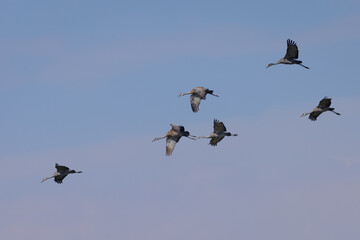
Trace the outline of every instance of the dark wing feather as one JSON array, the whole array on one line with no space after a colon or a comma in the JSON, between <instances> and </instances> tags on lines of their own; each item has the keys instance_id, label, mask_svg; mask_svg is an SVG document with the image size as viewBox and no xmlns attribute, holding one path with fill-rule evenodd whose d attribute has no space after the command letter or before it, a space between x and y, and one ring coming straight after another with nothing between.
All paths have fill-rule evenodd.
<instances>
[{"instance_id":1,"label":"dark wing feather","mask_svg":"<svg viewBox=\"0 0 360 240\"><path fill-rule=\"evenodd\" d=\"M69 168L65 166L60 165L56 163L55 166L55 167L60 174L63 174L69 170Z\"/></svg>"},{"instance_id":2,"label":"dark wing feather","mask_svg":"<svg viewBox=\"0 0 360 240\"><path fill-rule=\"evenodd\" d=\"M224 137L213 137L212 139L211 137L210 144L210 145L215 146L217 146L217 143L221 141Z\"/></svg>"},{"instance_id":3,"label":"dark wing feather","mask_svg":"<svg viewBox=\"0 0 360 240\"><path fill-rule=\"evenodd\" d=\"M289 59L289 60L293 59L297 59L298 57L298 48L296 44L293 40L288 39L287 42L287 51L285 57L285 59Z\"/></svg>"},{"instance_id":4,"label":"dark wing feather","mask_svg":"<svg viewBox=\"0 0 360 240\"><path fill-rule=\"evenodd\" d=\"M54 177L54 181L60 184L61 184L63 179L67 176L67 174L65 175L59 175Z\"/></svg>"},{"instance_id":5,"label":"dark wing feather","mask_svg":"<svg viewBox=\"0 0 360 240\"><path fill-rule=\"evenodd\" d=\"M331 103L331 98L325 97L319 102L318 108L322 109L326 109L326 108L330 107Z\"/></svg>"},{"instance_id":6,"label":"dark wing feather","mask_svg":"<svg viewBox=\"0 0 360 240\"><path fill-rule=\"evenodd\" d=\"M214 133L221 133L226 131L226 127L224 126L223 122L217 121L219 120L214 119Z\"/></svg>"},{"instance_id":7,"label":"dark wing feather","mask_svg":"<svg viewBox=\"0 0 360 240\"><path fill-rule=\"evenodd\" d=\"M193 93L190 97L190 101L192 110L193 112L197 112L199 111L199 107L201 100L201 99L198 95L194 94Z\"/></svg>"},{"instance_id":8,"label":"dark wing feather","mask_svg":"<svg viewBox=\"0 0 360 240\"><path fill-rule=\"evenodd\" d=\"M321 111L314 111L310 113L309 118L311 121L316 121L318 116L323 112Z\"/></svg>"}]
</instances>

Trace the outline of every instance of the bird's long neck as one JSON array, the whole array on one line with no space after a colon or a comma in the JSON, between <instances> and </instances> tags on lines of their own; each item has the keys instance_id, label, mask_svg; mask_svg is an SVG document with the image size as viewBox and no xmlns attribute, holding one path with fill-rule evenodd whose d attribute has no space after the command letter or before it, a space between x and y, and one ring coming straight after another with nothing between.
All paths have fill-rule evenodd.
<instances>
[{"instance_id":1,"label":"bird's long neck","mask_svg":"<svg viewBox=\"0 0 360 240\"><path fill-rule=\"evenodd\" d=\"M43 178L43 179L41 183L49 179L54 177L54 175L52 176Z\"/></svg>"},{"instance_id":2,"label":"bird's long neck","mask_svg":"<svg viewBox=\"0 0 360 240\"><path fill-rule=\"evenodd\" d=\"M193 94L191 92L187 92L185 93L180 93L179 97L185 95Z\"/></svg>"},{"instance_id":3,"label":"bird's long neck","mask_svg":"<svg viewBox=\"0 0 360 240\"><path fill-rule=\"evenodd\" d=\"M152 142L160 140L166 138L168 136L163 136L165 137L158 137L154 138L154 140Z\"/></svg>"},{"instance_id":4,"label":"bird's long neck","mask_svg":"<svg viewBox=\"0 0 360 240\"><path fill-rule=\"evenodd\" d=\"M311 112L306 112L308 113L304 113L299 117L301 117L311 114Z\"/></svg>"},{"instance_id":5,"label":"bird's long neck","mask_svg":"<svg viewBox=\"0 0 360 240\"><path fill-rule=\"evenodd\" d=\"M269 63L267 67L265 68L267 68L274 65L280 64L280 59L278 62L274 63Z\"/></svg>"},{"instance_id":6,"label":"bird's long neck","mask_svg":"<svg viewBox=\"0 0 360 240\"><path fill-rule=\"evenodd\" d=\"M211 138L211 136L199 136L198 139L207 138Z\"/></svg>"}]
</instances>

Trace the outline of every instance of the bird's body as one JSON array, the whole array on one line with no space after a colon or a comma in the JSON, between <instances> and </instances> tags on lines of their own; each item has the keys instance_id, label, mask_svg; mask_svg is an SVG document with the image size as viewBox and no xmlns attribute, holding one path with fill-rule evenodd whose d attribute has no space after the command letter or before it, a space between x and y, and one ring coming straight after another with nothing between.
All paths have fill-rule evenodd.
<instances>
[{"instance_id":1,"label":"bird's body","mask_svg":"<svg viewBox=\"0 0 360 240\"><path fill-rule=\"evenodd\" d=\"M171 130L166 133L164 137L158 137L153 140L153 142L158 140L166 138L166 155L168 156L172 155L172 153L174 149L177 142L179 142L180 138L184 136L194 140L196 139L192 138L196 136L191 136L189 132L185 130L183 126L175 124L170 124L172 128Z\"/></svg>"},{"instance_id":2,"label":"bird's body","mask_svg":"<svg viewBox=\"0 0 360 240\"><path fill-rule=\"evenodd\" d=\"M309 67L303 65L301 60L296 60L298 57L298 48L296 44L293 40L288 39L287 42L287 50L286 55L275 63L272 63L268 64L267 68L274 65L281 64L297 64L305 68L309 69Z\"/></svg>"},{"instance_id":3,"label":"bird's body","mask_svg":"<svg viewBox=\"0 0 360 240\"><path fill-rule=\"evenodd\" d=\"M215 119L214 120L213 126L214 130L209 136L200 136L199 139L202 138L209 138L211 139L209 144L213 146L216 146L218 142L219 142L226 136L238 136L238 134L231 134L231 133L226 131L226 129L225 125L221 122Z\"/></svg>"},{"instance_id":4,"label":"bird's body","mask_svg":"<svg viewBox=\"0 0 360 240\"><path fill-rule=\"evenodd\" d=\"M71 170L67 167L66 166L62 166L56 163L55 166L55 167L57 170L57 171L53 173L54 174L49 177L45 177L42 181L43 182L51 178L54 178L54 181L60 184L61 184L63 179L69 174L78 173L82 173L82 171L79 171Z\"/></svg>"},{"instance_id":5,"label":"bird's body","mask_svg":"<svg viewBox=\"0 0 360 240\"><path fill-rule=\"evenodd\" d=\"M337 115L341 115L341 114L334 111L334 108L330 108L331 102L331 98L325 97L319 102L319 103L317 107L315 107L312 111L307 113L303 113L300 117L302 117L308 115L309 115L309 119L312 121L316 121L318 116L322 113L328 111L330 111L336 114Z\"/></svg>"},{"instance_id":6,"label":"bird's body","mask_svg":"<svg viewBox=\"0 0 360 240\"><path fill-rule=\"evenodd\" d=\"M217 95L213 94L213 90L203 87L194 87L190 92L184 93L180 93L179 97L180 96L187 95L191 94L190 98L190 102L191 106L193 112L197 112L199 111L199 107L201 100L206 100L206 95L209 94L214 95L212 96L220 97Z\"/></svg>"}]
</instances>

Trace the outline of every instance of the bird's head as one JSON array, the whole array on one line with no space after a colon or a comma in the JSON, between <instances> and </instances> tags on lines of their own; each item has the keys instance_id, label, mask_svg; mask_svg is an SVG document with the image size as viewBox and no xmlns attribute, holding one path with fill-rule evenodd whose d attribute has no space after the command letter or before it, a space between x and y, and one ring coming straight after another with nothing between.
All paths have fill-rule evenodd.
<instances>
[{"instance_id":1,"label":"bird's head","mask_svg":"<svg viewBox=\"0 0 360 240\"><path fill-rule=\"evenodd\" d=\"M273 65L271 62L270 64L268 64L266 68L267 68Z\"/></svg>"},{"instance_id":2,"label":"bird's head","mask_svg":"<svg viewBox=\"0 0 360 240\"><path fill-rule=\"evenodd\" d=\"M306 115L306 113L302 113L300 117L302 117Z\"/></svg>"},{"instance_id":3,"label":"bird's head","mask_svg":"<svg viewBox=\"0 0 360 240\"><path fill-rule=\"evenodd\" d=\"M183 93L181 93L177 96L180 97L184 95L186 94Z\"/></svg>"},{"instance_id":4,"label":"bird's head","mask_svg":"<svg viewBox=\"0 0 360 240\"><path fill-rule=\"evenodd\" d=\"M43 178L41 182L41 183L47 180L47 178Z\"/></svg>"}]
</instances>

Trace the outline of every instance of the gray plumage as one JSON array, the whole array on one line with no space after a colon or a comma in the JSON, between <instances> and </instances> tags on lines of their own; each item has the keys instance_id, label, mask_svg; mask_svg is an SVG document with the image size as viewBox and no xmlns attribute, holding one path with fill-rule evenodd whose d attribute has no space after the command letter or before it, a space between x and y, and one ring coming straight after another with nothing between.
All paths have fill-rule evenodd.
<instances>
[{"instance_id":1,"label":"gray plumage","mask_svg":"<svg viewBox=\"0 0 360 240\"><path fill-rule=\"evenodd\" d=\"M302 117L308 115L309 115L309 119L312 121L316 121L318 116L324 112L329 111L334 113L337 115L342 115L339 113L334 111L334 108L330 108L331 102L331 98L325 97L319 102L319 103L317 107L315 107L312 111L307 113L303 113L300 117Z\"/></svg>"},{"instance_id":2,"label":"gray plumage","mask_svg":"<svg viewBox=\"0 0 360 240\"><path fill-rule=\"evenodd\" d=\"M82 173L82 171L80 171L70 170L68 167L60 165L56 163L55 166L55 167L57 170L57 171L53 173L54 174L49 177L45 177L42 181L43 182L51 178L54 178L54 181L58 183L59 184L61 184L64 178L69 174L78 173Z\"/></svg>"},{"instance_id":3,"label":"gray plumage","mask_svg":"<svg viewBox=\"0 0 360 240\"><path fill-rule=\"evenodd\" d=\"M166 133L164 137L160 137L154 138L153 142L158 140L166 138L166 155L168 156L172 155L172 153L174 149L177 142L179 142L180 138L184 136L193 140L197 140L193 137L197 137L196 136L192 136L188 131L185 131L185 129L183 126L175 124L170 124L172 128L171 130Z\"/></svg>"},{"instance_id":4,"label":"gray plumage","mask_svg":"<svg viewBox=\"0 0 360 240\"><path fill-rule=\"evenodd\" d=\"M213 146L217 146L218 143L226 136L238 136L238 134L232 134L229 132L227 132L225 125L221 122L215 119L214 118L213 127L214 131L208 136L200 136L199 139L204 138L209 138L211 139L209 144Z\"/></svg>"},{"instance_id":5,"label":"gray plumage","mask_svg":"<svg viewBox=\"0 0 360 240\"><path fill-rule=\"evenodd\" d=\"M298 57L298 48L296 43L292 40L288 39L287 42L287 50L285 56L279 60L276 63L272 63L268 64L267 68L274 65L281 64L297 64L305 68L309 69L309 67L303 65L301 60L296 60Z\"/></svg>"},{"instance_id":6,"label":"gray plumage","mask_svg":"<svg viewBox=\"0 0 360 240\"><path fill-rule=\"evenodd\" d=\"M213 90L203 87L194 87L190 92L184 93L180 93L179 96L187 95L191 94L190 99L190 104L193 112L197 112L199 111L199 107L201 100L206 100L206 95L209 94L218 97L220 96L213 94Z\"/></svg>"}]
</instances>

